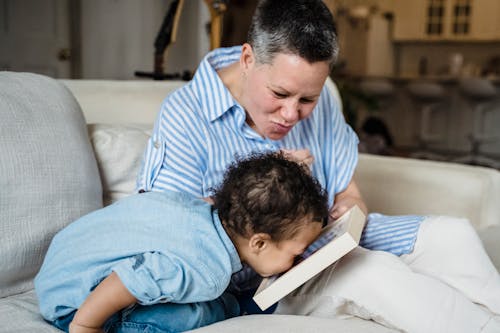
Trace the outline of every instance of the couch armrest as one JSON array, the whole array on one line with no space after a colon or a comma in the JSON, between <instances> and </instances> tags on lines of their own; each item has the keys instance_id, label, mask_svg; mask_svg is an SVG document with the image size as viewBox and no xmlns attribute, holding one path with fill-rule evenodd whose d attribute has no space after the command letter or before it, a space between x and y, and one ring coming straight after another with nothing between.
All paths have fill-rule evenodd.
<instances>
[{"instance_id":1,"label":"couch armrest","mask_svg":"<svg viewBox=\"0 0 500 333\"><path fill-rule=\"evenodd\" d=\"M387 214L437 214L467 217L476 228L480 229L493 225L500 225L500 172L494 169L450 163L361 154L355 174L355 178L370 211L374 211Z\"/></svg>"}]
</instances>

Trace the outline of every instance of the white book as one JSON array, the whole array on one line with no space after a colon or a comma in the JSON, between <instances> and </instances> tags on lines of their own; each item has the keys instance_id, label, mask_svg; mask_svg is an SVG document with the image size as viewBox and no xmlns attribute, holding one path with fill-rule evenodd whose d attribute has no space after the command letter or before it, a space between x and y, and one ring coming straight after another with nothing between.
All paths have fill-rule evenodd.
<instances>
[{"instance_id":1,"label":"white book","mask_svg":"<svg viewBox=\"0 0 500 333\"><path fill-rule=\"evenodd\" d=\"M304 253L304 259L283 274L263 279L253 298L257 305L264 311L297 288L329 266L333 264L343 256L358 246L360 239L366 220L366 216L358 206L354 206L338 219L328 224L322 231L316 240L308 247Z\"/></svg>"}]
</instances>

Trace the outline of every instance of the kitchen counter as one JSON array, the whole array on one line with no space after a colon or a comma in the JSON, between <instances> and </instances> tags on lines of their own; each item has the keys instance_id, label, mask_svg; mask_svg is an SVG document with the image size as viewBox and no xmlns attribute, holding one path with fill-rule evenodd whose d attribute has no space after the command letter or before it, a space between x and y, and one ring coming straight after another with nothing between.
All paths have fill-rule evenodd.
<instances>
[{"instance_id":1,"label":"kitchen counter","mask_svg":"<svg viewBox=\"0 0 500 333\"><path fill-rule=\"evenodd\" d=\"M343 81L349 81L358 82L362 80L377 80L384 79L396 82L405 82L418 80L421 81L433 81L447 84L458 83L461 79L468 78L477 78L475 77L467 76L460 77L448 75L423 75L425 76L414 74L402 74L404 75L386 76L349 76L339 77L338 80ZM486 77L476 77L479 78L483 78L487 79L491 81L495 84L500 84L500 76L488 76ZM334 81L336 80L334 77Z\"/></svg>"}]
</instances>

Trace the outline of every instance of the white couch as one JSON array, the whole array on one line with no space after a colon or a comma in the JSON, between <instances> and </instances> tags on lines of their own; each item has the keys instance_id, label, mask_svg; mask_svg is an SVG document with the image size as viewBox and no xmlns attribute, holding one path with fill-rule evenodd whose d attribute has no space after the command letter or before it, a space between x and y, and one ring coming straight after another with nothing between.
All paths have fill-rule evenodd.
<instances>
[{"instance_id":1,"label":"white couch","mask_svg":"<svg viewBox=\"0 0 500 333\"><path fill-rule=\"evenodd\" d=\"M40 264L49 241L54 233L80 215L100 207L101 202L95 202L96 195L107 204L131 193L144 147L162 99L171 91L183 83L174 81L100 81L62 80L57 83L53 80L27 74L22 75L0 72L0 131L0 169L0 185L8 187L12 193L25 186L15 175L25 169L37 171L41 161L32 164L29 152L38 149L45 153L36 155L44 163L50 164L70 146L69 156L60 167L68 166L67 174L73 175L59 184L59 171L45 170L49 176L40 178L41 184L49 178L49 190L40 189L48 194L53 186L63 193L54 208L44 194L31 201L39 200L38 210L44 207L53 212L35 232L18 241L31 226L26 224L39 224L41 219L32 217L37 214L30 202L23 201L23 192L19 199L0 196L0 249L8 255L0 263L0 332L59 332L44 322L38 313L36 297L32 289L32 279ZM453 164L389 157L361 155L355 176L370 210L390 214L420 213L425 214L443 214L468 217L478 230L493 261L500 268L500 172L491 169ZM394 331L372 322L356 318L331 319L300 316L253 315L236 318L195 330L201 332L392 332ZM28 133L46 118L42 118L33 123L19 120L16 112L8 113L11 124L2 123L4 109L31 108L38 112L44 106L55 109L76 108L76 123L80 122L78 104L83 109L92 149L89 155L85 147L86 136L82 134L81 146L72 144L69 137L80 130L77 124L67 132L51 129L47 131L47 140L54 140L59 136L59 146L54 149L56 153L46 157L54 144L37 147L41 137L33 139L32 148L21 155L22 167L16 167L18 161L2 160L3 150L26 139L23 133ZM14 101L23 99L41 96L34 104L31 99L19 107ZM91 202L72 210L67 208L73 201ZM95 174L95 179L77 178L84 174ZM61 83L69 89L77 102L61 87ZM18 209L10 209L13 203L20 202ZM15 156L21 148L6 153ZM12 264L28 258L28 263ZM3 135L13 126L18 129ZM86 163L81 162L82 156L87 154ZM97 160L98 175L93 169ZM50 118L47 126L57 121ZM4 179L5 169L10 178ZM78 190L63 191L68 187ZM63 221L54 225L53 220ZM25 188L32 189L31 183ZM23 206L31 206L23 211ZM72 197L77 191L78 197Z\"/></svg>"}]
</instances>

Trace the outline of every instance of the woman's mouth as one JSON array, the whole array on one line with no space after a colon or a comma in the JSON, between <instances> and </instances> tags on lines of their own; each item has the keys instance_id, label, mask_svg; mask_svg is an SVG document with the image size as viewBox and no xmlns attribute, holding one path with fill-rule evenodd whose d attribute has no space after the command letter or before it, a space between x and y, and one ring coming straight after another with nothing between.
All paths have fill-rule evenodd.
<instances>
[{"instance_id":1,"label":"woman's mouth","mask_svg":"<svg viewBox=\"0 0 500 333\"><path fill-rule=\"evenodd\" d=\"M291 129L293 126L282 125L282 124L277 123L273 123L273 126L274 132L281 133L281 134L288 133Z\"/></svg>"}]
</instances>

